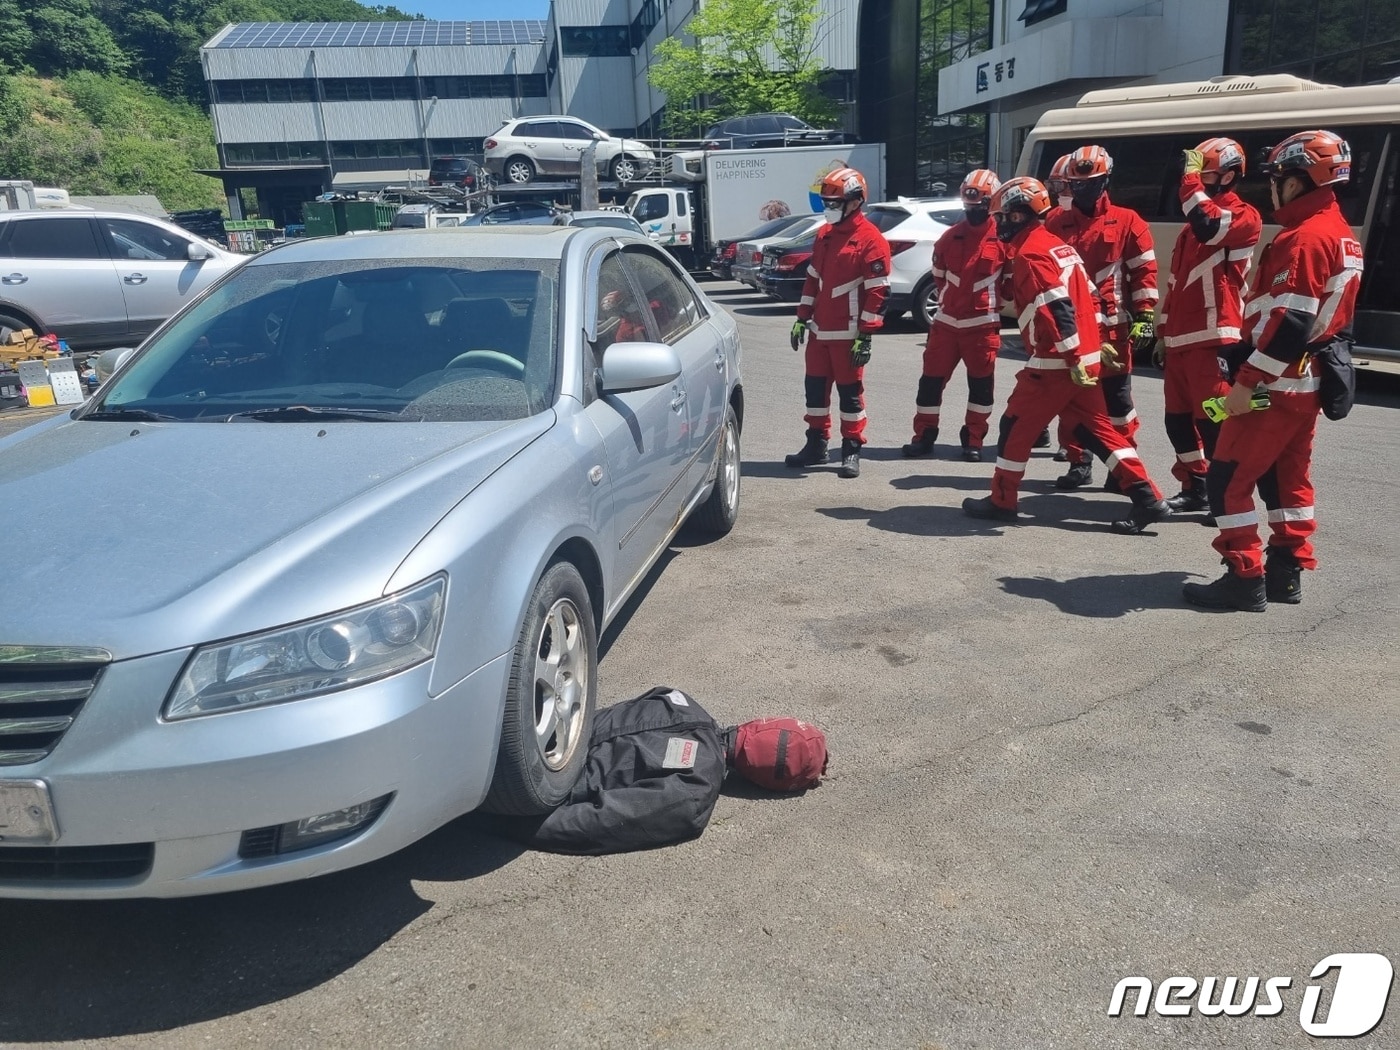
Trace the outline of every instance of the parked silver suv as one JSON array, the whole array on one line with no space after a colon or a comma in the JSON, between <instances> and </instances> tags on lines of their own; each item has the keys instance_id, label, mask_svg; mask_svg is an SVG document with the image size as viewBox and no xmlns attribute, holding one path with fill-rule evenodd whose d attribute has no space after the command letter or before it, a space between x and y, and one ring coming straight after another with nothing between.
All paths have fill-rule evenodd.
<instances>
[{"instance_id":1,"label":"parked silver suv","mask_svg":"<svg viewBox=\"0 0 1400 1050\"><path fill-rule=\"evenodd\" d=\"M73 209L0 212L0 338L21 327L58 335L76 350L90 350L137 344L216 279L246 260L171 224L137 214Z\"/></svg>"},{"instance_id":2,"label":"parked silver suv","mask_svg":"<svg viewBox=\"0 0 1400 1050\"><path fill-rule=\"evenodd\" d=\"M500 179L516 184L530 183L537 175L561 174L577 176L580 170L582 153L591 143L597 142L596 161L601 176L620 182L629 182L650 173L657 160L650 147L640 141L614 137L578 118L552 115L522 118L509 121L485 140L484 160L488 171Z\"/></svg>"}]
</instances>

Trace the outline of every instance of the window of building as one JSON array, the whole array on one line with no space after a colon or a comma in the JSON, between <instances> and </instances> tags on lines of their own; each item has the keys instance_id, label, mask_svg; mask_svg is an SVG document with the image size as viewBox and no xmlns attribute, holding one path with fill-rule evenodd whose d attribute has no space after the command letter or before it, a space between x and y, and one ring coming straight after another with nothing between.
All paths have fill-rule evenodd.
<instances>
[{"instance_id":1,"label":"window of building","mask_svg":"<svg viewBox=\"0 0 1400 1050\"><path fill-rule=\"evenodd\" d=\"M1067 8L1067 0L1027 0L1025 8L1017 18L1028 26L1065 12Z\"/></svg>"},{"instance_id":2,"label":"window of building","mask_svg":"<svg viewBox=\"0 0 1400 1050\"><path fill-rule=\"evenodd\" d=\"M1325 83L1345 86L1385 82L1400 75L1400 4L1394 0L1233 0L1230 10L1225 72L1247 74L1288 73Z\"/></svg>"},{"instance_id":3,"label":"window of building","mask_svg":"<svg viewBox=\"0 0 1400 1050\"><path fill-rule=\"evenodd\" d=\"M248 79L212 81L210 86L213 101L218 104L305 102L313 100L315 96L315 81L308 79Z\"/></svg>"},{"instance_id":4,"label":"window of building","mask_svg":"<svg viewBox=\"0 0 1400 1050\"><path fill-rule=\"evenodd\" d=\"M450 138L430 140L431 153L435 156L457 156L480 157L484 149L484 140L480 138Z\"/></svg>"},{"instance_id":5,"label":"window of building","mask_svg":"<svg viewBox=\"0 0 1400 1050\"><path fill-rule=\"evenodd\" d=\"M631 54L630 28L626 26L566 27L559 29L563 55L577 57L625 57Z\"/></svg>"},{"instance_id":6,"label":"window of building","mask_svg":"<svg viewBox=\"0 0 1400 1050\"><path fill-rule=\"evenodd\" d=\"M630 28L630 40L632 48L642 49L651 30L660 23L662 10L658 0L645 0L639 12L632 22Z\"/></svg>"},{"instance_id":7,"label":"window of building","mask_svg":"<svg viewBox=\"0 0 1400 1050\"><path fill-rule=\"evenodd\" d=\"M324 146L319 142L269 142L257 143L225 144L224 149L225 162L231 166L288 163L325 163Z\"/></svg>"},{"instance_id":8,"label":"window of building","mask_svg":"<svg viewBox=\"0 0 1400 1050\"><path fill-rule=\"evenodd\" d=\"M991 48L992 4L989 0L921 0L916 122L916 190L920 193L954 193L967 172L987 165L987 122L985 112L938 115L938 70Z\"/></svg>"}]
</instances>

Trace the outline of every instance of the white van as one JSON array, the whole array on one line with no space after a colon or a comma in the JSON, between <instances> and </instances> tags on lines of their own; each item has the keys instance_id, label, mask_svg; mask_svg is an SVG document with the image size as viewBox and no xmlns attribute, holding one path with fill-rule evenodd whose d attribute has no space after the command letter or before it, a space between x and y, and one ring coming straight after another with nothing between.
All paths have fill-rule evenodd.
<instances>
[{"instance_id":1,"label":"white van","mask_svg":"<svg viewBox=\"0 0 1400 1050\"><path fill-rule=\"evenodd\" d=\"M1115 159L1110 191L1114 203L1136 209L1151 225L1161 268L1169 266L1167 256L1183 222L1177 191L1181 152L1212 136L1229 136L1244 145L1248 161L1241 194L1258 208L1266 223L1260 248L1279 230L1268 222L1272 212L1267 181L1255 175L1262 151L1295 131L1322 127L1343 136L1352 147L1353 165L1350 184L1338 188L1341 206L1365 250L1365 270L1359 291L1355 328L1357 360L1400 361L1400 83L1342 88L1313 83L1290 75L1224 76L1201 82L1104 89L1085 94L1074 108L1046 112L1028 136L1016 172L1044 179L1055 159L1084 144L1102 144Z\"/></svg>"}]
</instances>

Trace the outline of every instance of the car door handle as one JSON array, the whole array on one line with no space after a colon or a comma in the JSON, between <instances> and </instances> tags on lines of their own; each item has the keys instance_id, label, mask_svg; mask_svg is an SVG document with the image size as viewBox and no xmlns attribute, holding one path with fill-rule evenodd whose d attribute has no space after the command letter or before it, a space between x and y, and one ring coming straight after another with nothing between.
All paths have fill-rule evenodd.
<instances>
[{"instance_id":1,"label":"car door handle","mask_svg":"<svg viewBox=\"0 0 1400 1050\"><path fill-rule=\"evenodd\" d=\"M669 405L673 411L680 412L683 408L687 400L687 393L677 387L672 387L675 394Z\"/></svg>"},{"instance_id":2,"label":"car door handle","mask_svg":"<svg viewBox=\"0 0 1400 1050\"><path fill-rule=\"evenodd\" d=\"M149 279L139 272L126 275L123 279L125 283L136 285L144 284Z\"/></svg>"},{"instance_id":3,"label":"car door handle","mask_svg":"<svg viewBox=\"0 0 1400 1050\"><path fill-rule=\"evenodd\" d=\"M26 283L28 279L26 275L19 273L12 273L0 279L6 285L16 285Z\"/></svg>"},{"instance_id":4,"label":"car door handle","mask_svg":"<svg viewBox=\"0 0 1400 1050\"><path fill-rule=\"evenodd\" d=\"M725 365L725 359L723 349L717 349L715 356L714 365L717 371L723 372Z\"/></svg>"}]
</instances>

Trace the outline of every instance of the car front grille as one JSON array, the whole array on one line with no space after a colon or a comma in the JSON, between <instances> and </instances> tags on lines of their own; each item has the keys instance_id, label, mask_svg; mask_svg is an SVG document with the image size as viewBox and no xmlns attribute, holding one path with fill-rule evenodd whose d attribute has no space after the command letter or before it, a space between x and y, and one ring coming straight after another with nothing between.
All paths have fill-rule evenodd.
<instances>
[{"instance_id":1,"label":"car front grille","mask_svg":"<svg viewBox=\"0 0 1400 1050\"><path fill-rule=\"evenodd\" d=\"M152 869L154 850L152 842L104 846L45 847L0 847L0 883L120 880L142 877Z\"/></svg>"},{"instance_id":2,"label":"car front grille","mask_svg":"<svg viewBox=\"0 0 1400 1050\"><path fill-rule=\"evenodd\" d=\"M68 647L0 646L0 767L27 765L47 757L71 725L112 656L104 650Z\"/></svg>"}]
</instances>

